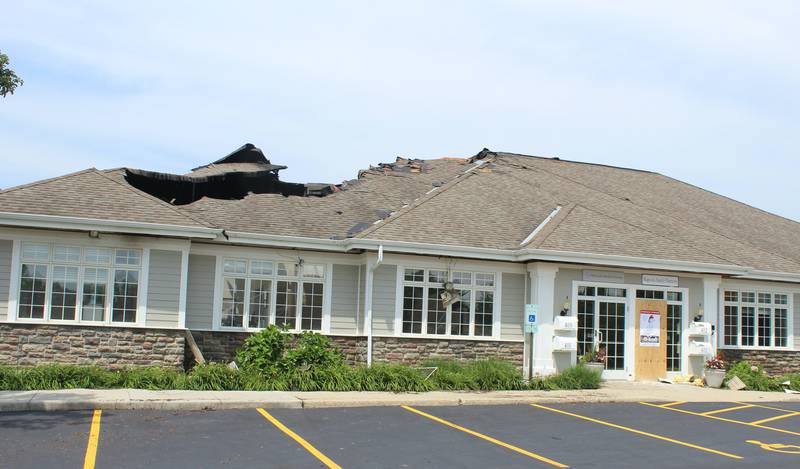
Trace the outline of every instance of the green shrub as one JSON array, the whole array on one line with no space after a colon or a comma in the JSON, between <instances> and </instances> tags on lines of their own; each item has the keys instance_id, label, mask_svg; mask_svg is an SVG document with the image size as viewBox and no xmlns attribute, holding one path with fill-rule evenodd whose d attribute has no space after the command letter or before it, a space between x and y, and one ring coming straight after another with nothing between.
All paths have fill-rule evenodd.
<instances>
[{"instance_id":1,"label":"green shrub","mask_svg":"<svg viewBox=\"0 0 800 469\"><path fill-rule=\"evenodd\" d=\"M227 365L215 363L209 363L194 367L186 376L185 381L185 389L198 390L215 390L219 391L240 389L239 374L236 370L231 369Z\"/></svg>"},{"instance_id":2,"label":"green shrub","mask_svg":"<svg viewBox=\"0 0 800 469\"><path fill-rule=\"evenodd\" d=\"M744 361L733 364L726 373L726 382L736 376L744 382L748 390L763 391L782 391L781 380L780 378L769 377L760 367L756 367L753 371L752 366L749 362Z\"/></svg>"},{"instance_id":3,"label":"green shrub","mask_svg":"<svg viewBox=\"0 0 800 469\"><path fill-rule=\"evenodd\" d=\"M581 364L568 368L558 374L549 376L529 387L533 389L558 390L597 389L600 387L601 377L601 372L597 370L592 369Z\"/></svg>"},{"instance_id":4,"label":"green shrub","mask_svg":"<svg viewBox=\"0 0 800 469\"><path fill-rule=\"evenodd\" d=\"M274 375L277 371L277 367L279 363L283 358L286 349L291 337L281 329L274 325L271 325L261 331L253 334L246 339L241 349L237 351L236 358L237 365L246 370L256 370L267 374Z\"/></svg>"},{"instance_id":5,"label":"green shrub","mask_svg":"<svg viewBox=\"0 0 800 469\"><path fill-rule=\"evenodd\" d=\"M437 389L432 381L426 380L424 375L418 370L407 366L392 364L375 364L371 367L358 367L353 370L353 386L352 390L365 391L416 392L421 392L433 390Z\"/></svg>"},{"instance_id":6,"label":"green shrub","mask_svg":"<svg viewBox=\"0 0 800 469\"><path fill-rule=\"evenodd\" d=\"M118 380L114 387L155 390L174 389L183 389L185 386L185 374L177 370L154 367L148 367L144 368L128 368L122 369L117 372Z\"/></svg>"},{"instance_id":7,"label":"green shrub","mask_svg":"<svg viewBox=\"0 0 800 469\"><path fill-rule=\"evenodd\" d=\"M293 348L286 352L280 363L283 370L290 370L318 368L340 368L344 363L344 357L332 344L328 337L318 333L310 332L304 332L298 336Z\"/></svg>"}]
</instances>

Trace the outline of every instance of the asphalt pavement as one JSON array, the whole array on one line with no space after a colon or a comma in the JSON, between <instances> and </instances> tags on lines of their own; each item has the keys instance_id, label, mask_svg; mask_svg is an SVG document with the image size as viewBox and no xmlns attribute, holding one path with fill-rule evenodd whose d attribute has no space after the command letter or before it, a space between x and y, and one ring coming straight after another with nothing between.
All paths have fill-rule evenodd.
<instances>
[{"instance_id":1,"label":"asphalt pavement","mask_svg":"<svg viewBox=\"0 0 800 469\"><path fill-rule=\"evenodd\" d=\"M254 409L199 411L111 410L51 412L12 412L0 414L0 468L60 468L284 468L343 467L362 468L473 468L557 467L630 468L742 467L800 468L800 402L740 403L655 402L651 403L494 405L490 406L405 406L304 409Z\"/></svg>"}]
</instances>

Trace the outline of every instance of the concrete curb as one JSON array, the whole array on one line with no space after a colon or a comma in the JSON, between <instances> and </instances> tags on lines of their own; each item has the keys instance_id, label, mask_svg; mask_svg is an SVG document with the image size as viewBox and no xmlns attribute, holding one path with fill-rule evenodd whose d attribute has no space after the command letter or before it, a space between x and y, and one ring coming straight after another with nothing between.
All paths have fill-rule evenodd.
<instances>
[{"instance_id":1,"label":"concrete curb","mask_svg":"<svg viewBox=\"0 0 800 469\"><path fill-rule=\"evenodd\" d=\"M264 408L281 409L388 406L408 405L415 406L510 405L536 403L563 404L596 403L662 402L673 401L702 402L787 402L800 403L800 396L789 394L695 388L691 386L623 382L625 383L605 383L599 390L565 391L428 392L421 393L359 392L292 392L270 391L260 392L238 391L154 391L133 389L93 390L82 389L51 391L0 391L0 412L94 410L146 410L191 411Z\"/></svg>"}]
</instances>

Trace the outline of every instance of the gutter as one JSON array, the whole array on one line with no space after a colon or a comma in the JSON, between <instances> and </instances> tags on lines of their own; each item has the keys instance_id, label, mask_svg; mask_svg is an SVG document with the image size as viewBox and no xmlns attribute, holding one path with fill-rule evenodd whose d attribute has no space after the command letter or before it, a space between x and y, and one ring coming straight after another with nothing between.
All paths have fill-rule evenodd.
<instances>
[{"instance_id":1,"label":"gutter","mask_svg":"<svg viewBox=\"0 0 800 469\"><path fill-rule=\"evenodd\" d=\"M85 218L62 216L0 212L0 225L24 228L34 228L89 231L97 231L107 233L117 233L151 235L178 237L189 237L207 239L216 239L224 230L197 226L196 227L166 224Z\"/></svg>"}]
</instances>

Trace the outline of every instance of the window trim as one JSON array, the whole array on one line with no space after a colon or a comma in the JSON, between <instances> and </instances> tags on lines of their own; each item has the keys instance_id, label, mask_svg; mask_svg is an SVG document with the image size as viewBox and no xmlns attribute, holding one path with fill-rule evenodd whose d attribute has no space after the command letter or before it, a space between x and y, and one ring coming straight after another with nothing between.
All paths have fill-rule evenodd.
<instances>
[{"instance_id":1,"label":"window trim","mask_svg":"<svg viewBox=\"0 0 800 469\"><path fill-rule=\"evenodd\" d=\"M9 296L6 321L12 323L35 324L74 325L109 327L131 327L136 328L145 327L147 310L147 286L149 282L149 268L150 248L135 244L117 243L102 244L88 243L82 240L27 237L12 239L11 280L9 287ZM48 245L49 252L48 261L30 261L31 264L45 264L48 268L46 286L44 318L19 318L19 306L22 266L26 262L22 257L24 243ZM69 320L51 319L53 271L58 266L78 268L78 286L76 294L76 306L75 319ZM118 268L125 270L137 270L139 274L137 296L136 322L112 321L113 309L113 285L114 271ZM108 270L107 290L104 308L104 321L82 320L84 270L87 268L104 268ZM140 251L140 264L136 268L114 264L115 249L134 249ZM81 262L55 261L53 253L56 246L63 247L77 247L81 249ZM103 248L111 250L111 258L108 264L89 263L85 261L86 251L92 248Z\"/></svg>"},{"instance_id":2,"label":"window trim","mask_svg":"<svg viewBox=\"0 0 800 469\"><path fill-rule=\"evenodd\" d=\"M268 324L275 324L276 317L277 285L278 281L284 280L298 283L295 327L287 331L294 333L303 332L302 326L302 306L303 284L308 283L319 283L323 284L322 305L322 320L321 329L313 332L330 334L331 322L331 289L333 269L333 263L321 261L313 258L304 258L304 263L323 265L323 278L313 277L304 277L301 272L293 276L278 276L278 264L291 262L276 256L253 255L249 256L241 252L230 255L220 254L215 254L215 286L213 296L212 323L211 330L216 331L251 332L257 332L264 329L249 327L249 319L251 279L270 280L270 303ZM231 326L222 326L224 281L225 277L238 278L245 278L244 302L245 308L241 327ZM265 262L271 262L273 266L271 275L251 274L250 261ZM224 272L224 263L226 261L246 261L245 274L228 274Z\"/></svg>"},{"instance_id":3,"label":"window trim","mask_svg":"<svg viewBox=\"0 0 800 469\"><path fill-rule=\"evenodd\" d=\"M735 284L737 285L721 285L719 289L719 333L717 343L719 349L741 350L795 351L794 322L795 311L794 298L795 291L791 289L782 289L778 287L768 287L752 285ZM737 306L737 326L736 345L725 345L725 310L726 306ZM773 345L765 346L758 345L759 335L758 326L759 310L766 307L770 310L770 327L771 333L770 342ZM742 307L753 307L753 345L741 345ZM785 346L775 346L775 309L787 309L787 318L786 325L787 333ZM756 300L752 303L742 303L742 292L753 293ZM774 304L774 298L775 294L787 296L787 304ZM737 302L725 301L725 292L737 292ZM767 294L771 295L770 303L759 303L759 294Z\"/></svg>"},{"instance_id":4,"label":"window trim","mask_svg":"<svg viewBox=\"0 0 800 469\"><path fill-rule=\"evenodd\" d=\"M401 337L406 338L488 341L502 340L502 313L501 309L502 299L502 271L491 269L482 269L476 266L461 268L451 266L431 264L423 262L419 264L400 264L396 266L395 305L395 314L392 334L375 334L375 336ZM452 309L447 307L446 334L427 334L428 288L434 288L427 277L428 270L438 270L456 272L467 272L472 274L472 284L468 287L473 293L471 297L470 324L470 335L455 335L451 333ZM422 333L407 333L402 330L404 287L408 285L423 287ZM474 292L480 290L493 292L493 308L492 335L482 336L475 335L475 306L476 296ZM424 277L422 282L405 282L404 277L405 269L420 269L424 271ZM478 273L494 275L494 287L475 286L475 277Z\"/></svg>"}]
</instances>

